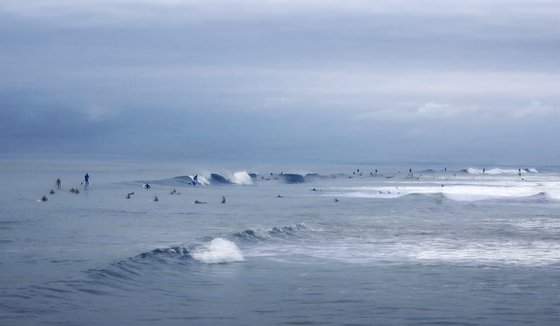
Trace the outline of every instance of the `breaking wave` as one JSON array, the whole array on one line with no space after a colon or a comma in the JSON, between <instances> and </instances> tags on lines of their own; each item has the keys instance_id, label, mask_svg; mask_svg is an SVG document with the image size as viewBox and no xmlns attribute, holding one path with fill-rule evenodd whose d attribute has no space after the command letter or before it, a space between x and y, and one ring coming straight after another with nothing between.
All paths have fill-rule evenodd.
<instances>
[{"instance_id":1,"label":"breaking wave","mask_svg":"<svg viewBox=\"0 0 560 326\"><path fill-rule=\"evenodd\" d=\"M218 173L202 174L179 176L167 179L147 181L138 181L142 183L146 183L169 186L193 186L200 185L204 186L211 185L225 185L229 184L244 185L252 185L254 176L245 171L238 171L231 174L227 174L223 175Z\"/></svg>"},{"instance_id":2,"label":"breaking wave","mask_svg":"<svg viewBox=\"0 0 560 326\"><path fill-rule=\"evenodd\" d=\"M540 172L538 170L533 168L515 169L505 169L497 168L487 169L469 168L465 170L463 170L463 171L473 175L480 175L484 174L493 175L512 174L513 175L521 173L522 174L532 173L536 173Z\"/></svg>"},{"instance_id":3,"label":"breaking wave","mask_svg":"<svg viewBox=\"0 0 560 326\"><path fill-rule=\"evenodd\" d=\"M537 202L546 203L556 201L560 199L557 193L553 188L549 189L552 193L548 191L540 191L532 187L516 187L480 186L463 186L431 187L428 186L424 187L363 187L335 189L335 191L324 194L324 196L335 197L366 198L391 199L402 198L429 198L439 200L446 199L454 201L461 201L465 202L489 200L500 200L522 202Z\"/></svg>"},{"instance_id":4,"label":"breaking wave","mask_svg":"<svg viewBox=\"0 0 560 326\"><path fill-rule=\"evenodd\" d=\"M188 246L175 246L167 248L158 248L141 254L135 257L131 258L133 260L153 258L163 260L187 260L211 264L236 262L244 260L243 254L234 242L219 237L211 239L210 241Z\"/></svg>"},{"instance_id":5,"label":"breaking wave","mask_svg":"<svg viewBox=\"0 0 560 326\"><path fill-rule=\"evenodd\" d=\"M147 269L152 269L160 265L186 265L199 263L206 264L224 264L246 261L240 246L244 245L249 246L267 241L271 242L283 240L292 240L301 237L301 232L311 230L302 223L291 226L274 227L268 230L254 229L249 229L226 236L220 237L205 237L186 244L150 250L129 258L113 263L105 268L92 269L87 272L89 276L96 280L105 282L120 281L130 281Z\"/></svg>"},{"instance_id":6,"label":"breaking wave","mask_svg":"<svg viewBox=\"0 0 560 326\"><path fill-rule=\"evenodd\" d=\"M237 262L245 260L239 248L232 242L228 240L221 238L214 238L210 243L196 248L192 250L191 255L192 258L197 261L210 264L221 263Z\"/></svg>"}]
</instances>

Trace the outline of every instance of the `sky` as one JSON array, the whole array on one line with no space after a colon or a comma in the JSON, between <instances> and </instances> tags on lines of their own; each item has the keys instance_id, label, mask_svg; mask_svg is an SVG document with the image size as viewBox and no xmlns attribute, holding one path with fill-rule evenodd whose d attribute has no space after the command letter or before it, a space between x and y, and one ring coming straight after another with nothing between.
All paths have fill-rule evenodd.
<instances>
[{"instance_id":1,"label":"sky","mask_svg":"<svg viewBox=\"0 0 560 326\"><path fill-rule=\"evenodd\" d=\"M193 1L165 0L62 0L58 1L0 0L0 153L7 155L112 155L184 159L333 162L409 162L445 164L560 165L560 0L384 0L374 1L346 0L238 0Z\"/></svg>"}]
</instances>

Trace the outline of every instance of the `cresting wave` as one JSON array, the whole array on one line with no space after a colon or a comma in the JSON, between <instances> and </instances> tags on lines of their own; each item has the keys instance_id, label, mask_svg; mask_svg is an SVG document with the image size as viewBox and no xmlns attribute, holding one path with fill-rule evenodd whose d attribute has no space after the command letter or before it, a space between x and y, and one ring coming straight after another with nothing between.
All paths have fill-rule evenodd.
<instances>
[{"instance_id":1,"label":"cresting wave","mask_svg":"<svg viewBox=\"0 0 560 326\"><path fill-rule=\"evenodd\" d=\"M145 181L139 181L142 183L146 183L170 186L191 186L224 185L228 184L243 185L252 185L256 175L245 171L238 171L230 174L224 174L224 175L217 173L202 174L179 176L168 179Z\"/></svg>"},{"instance_id":2,"label":"cresting wave","mask_svg":"<svg viewBox=\"0 0 560 326\"><path fill-rule=\"evenodd\" d=\"M188 260L211 264L237 262L244 261L243 254L236 244L229 240L218 237L206 242L184 246L175 246L167 248L160 248L149 251L132 258L132 260L156 258L157 259Z\"/></svg>"},{"instance_id":3,"label":"cresting wave","mask_svg":"<svg viewBox=\"0 0 560 326\"><path fill-rule=\"evenodd\" d=\"M112 279L131 279L138 275L146 268L152 268L153 264L176 265L181 265L197 263L210 264L224 264L246 261L239 245L244 244L248 245L260 243L295 239L300 237L302 232L312 230L302 223L291 226L274 227L267 230L249 229L223 237L206 237L187 244L154 249L124 260L113 263L109 267L89 270L88 274L95 279L103 280Z\"/></svg>"}]
</instances>

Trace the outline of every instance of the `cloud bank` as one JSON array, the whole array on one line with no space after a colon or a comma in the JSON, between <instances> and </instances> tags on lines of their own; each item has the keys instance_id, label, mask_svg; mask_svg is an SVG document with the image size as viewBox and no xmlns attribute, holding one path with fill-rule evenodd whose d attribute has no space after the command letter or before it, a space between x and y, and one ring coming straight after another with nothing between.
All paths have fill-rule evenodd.
<instances>
[{"instance_id":1,"label":"cloud bank","mask_svg":"<svg viewBox=\"0 0 560 326\"><path fill-rule=\"evenodd\" d=\"M129 155L181 156L218 159L302 159L332 161L461 161L560 164L557 127L560 77L558 60L560 31L560 4L556 1L446 1L442 0L408 1L181 1L177 0L153 1L0 1L0 151L7 153L65 152L122 153Z\"/></svg>"}]
</instances>

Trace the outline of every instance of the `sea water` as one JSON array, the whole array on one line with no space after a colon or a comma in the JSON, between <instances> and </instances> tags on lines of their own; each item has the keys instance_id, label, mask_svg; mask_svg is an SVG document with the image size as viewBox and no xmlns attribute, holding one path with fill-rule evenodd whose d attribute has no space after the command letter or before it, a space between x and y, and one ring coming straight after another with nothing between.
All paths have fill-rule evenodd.
<instances>
[{"instance_id":1,"label":"sea water","mask_svg":"<svg viewBox=\"0 0 560 326\"><path fill-rule=\"evenodd\" d=\"M483 173L481 167L414 170L368 166L301 167L234 166L191 164L24 161L3 160L0 168L0 325L273 325L298 324L369 325L461 324L466 325L510 325L521 324L558 325L560 317L560 178L559 170L534 167L525 169L490 167ZM80 184L86 171L91 176L89 188ZM62 190L55 189L55 179L62 178ZM79 194L68 191L78 187ZM49 201L39 201L44 194Z\"/></svg>"}]
</instances>

